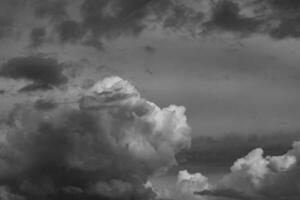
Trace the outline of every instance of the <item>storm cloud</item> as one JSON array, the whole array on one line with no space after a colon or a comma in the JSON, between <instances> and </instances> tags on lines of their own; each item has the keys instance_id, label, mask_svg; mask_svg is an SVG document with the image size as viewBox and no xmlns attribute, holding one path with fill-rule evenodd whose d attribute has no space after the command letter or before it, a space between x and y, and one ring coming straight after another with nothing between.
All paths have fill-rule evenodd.
<instances>
[{"instance_id":1,"label":"storm cloud","mask_svg":"<svg viewBox=\"0 0 300 200\"><path fill-rule=\"evenodd\" d=\"M154 104L142 98L136 89L128 82L117 77L109 77L97 83L90 88L80 91L78 96L74 99L75 103L65 104L56 104L42 100L31 106L27 104L14 109L10 115L11 123L6 123L1 126L1 132L7 136L1 143L0 176L0 182L3 187L2 195L9 195L8 199L16 198L33 200L38 199L116 199L153 199L157 196L152 189L144 186L150 176L163 170L176 163L175 154L190 145L190 128L187 124L184 112L184 107L172 105L166 108L161 109Z\"/></svg>"},{"instance_id":2,"label":"storm cloud","mask_svg":"<svg viewBox=\"0 0 300 200\"><path fill-rule=\"evenodd\" d=\"M10 59L1 66L0 72L0 76L5 78L18 79L23 79L28 80L33 82L32 85L26 86L23 89L23 91L29 91L41 89L41 90L46 89L50 89L54 86L59 86L67 82L67 77L63 73L63 65L57 62L57 60L51 58L47 58L36 56L30 56L28 57L18 57Z\"/></svg>"}]
</instances>

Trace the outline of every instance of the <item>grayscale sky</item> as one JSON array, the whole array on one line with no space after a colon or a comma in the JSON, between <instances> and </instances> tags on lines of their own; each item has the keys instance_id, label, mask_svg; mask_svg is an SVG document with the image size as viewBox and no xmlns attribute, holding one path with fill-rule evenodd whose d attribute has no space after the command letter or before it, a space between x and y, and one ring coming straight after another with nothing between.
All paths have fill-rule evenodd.
<instances>
[{"instance_id":1,"label":"grayscale sky","mask_svg":"<svg viewBox=\"0 0 300 200\"><path fill-rule=\"evenodd\" d=\"M17 57L40 56L53 58L77 72L67 84L82 84L77 80L95 80L107 75L118 75L133 82L145 96L160 105L176 104L185 106L194 137L201 135L217 136L226 133L237 133L241 134L256 133L262 134L276 132L295 131L299 129L300 109L298 105L300 95L298 91L300 80L300 71L299 66L300 52L298 24L278 19L269 12L284 14L289 3L275 4L263 9L263 4L268 4L268 0L258 3L254 1L232 1L215 6L213 1L179 1L175 3L154 1L138 1L118 6L125 12L116 17L112 12L112 19L105 19L114 8L96 1L86 1L85 6L81 5L82 1L25 1L16 0L10 1L1 0L1 6L0 57L2 64ZM4 77L1 81L1 90L12 91L21 86ZM103 9L104 15L96 14L97 8ZM95 25L97 20L105 25ZM294 1L288 1L292 6Z\"/></svg>"},{"instance_id":2,"label":"grayscale sky","mask_svg":"<svg viewBox=\"0 0 300 200\"><path fill-rule=\"evenodd\" d=\"M42 0L0 0L0 179L5 187L0 184L0 200L3 194L22 196L33 199L45 195L46 200L60 200L61 196L70 194L91 200L98 194L106 200L117 199L129 191L136 197L152 200L153 188L144 188L144 183L158 174L163 167L167 168L177 160L179 165L170 169L164 179L152 179L164 185L175 185L177 172L186 169L193 173L200 170L216 182L238 158L243 157L237 165L233 166L226 184L236 186L233 180L239 180L233 169L246 165L251 169L253 160L260 164L271 163L265 172L286 170L296 162L298 145L294 143L293 150L286 154L293 141L299 140L300 120L300 0ZM233 190L228 191L221 187L213 190L202 190L200 195L230 197L234 199L267 200L274 198L265 190L255 190L250 193ZM78 133L101 133L100 145L92 145L92 140L67 135L68 131ZM300 191L292 187L292 190L280 190L280 197L291 199L299 197ZM296 185L299 172L293 169L283 181L292 180L285 185ZM281 157L263 157L263 151L255 149L248 157L244 157L249 151L259 147L264 149L267 155L285 155ZM181 107L171 107L159 110L172 104L186 107L185 115ZM71 168L70 172L53 163L57 162ZM150 135L158 132L166 135L153 138L143 132ZM99 111L102 106L110 111L104 114ZM90 111L94 109L102 114L98 116ZM268 188L268 179L260 183ZM112 142L110 137L121 136ZM92 170L104 167L101 172ZM185 172L181 178L190 177ZM207 180L200 175L197 179ZM254 174L260 174L260 167ZM101 98L94 93L96 89ZM281 179L276 176L272 181ZM191 145L191 149L182 151ZM101 180L96 182L94 176ZM285 195L287 191L293 196ZM103 79L111 76L115 78Z\"/></svg>"}]
</instances>

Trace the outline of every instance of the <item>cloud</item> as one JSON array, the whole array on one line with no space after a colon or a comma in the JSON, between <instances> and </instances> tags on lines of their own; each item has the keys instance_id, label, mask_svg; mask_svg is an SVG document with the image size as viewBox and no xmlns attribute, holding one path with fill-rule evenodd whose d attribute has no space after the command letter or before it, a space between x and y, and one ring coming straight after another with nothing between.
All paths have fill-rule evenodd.
<instances>
[{"instance_id":1,"label":"cloud","mask_svg":"<svg viewBox=\"0 0 300 200\"><path fill-rule=\"evenodd\" d=\"M74 42L79 40L83 37L84 33L82 29L81 24L75 21L71 20L66 20L59 24L58 28L57 26L57 30L60 40L63 42Z\"/></svg>"},{"instance_id":2,"label":"cloud","mask_svg":"<svg viewBox=\"0 0 300 200\"><path fill-rule=\"evenodd\" d=\"M298 13L300 9L299 1L293 0L281 1L283 0L265 0L261 1L255 0L248 0L241 2L230 0L218 0L212 7L212 14L209 20L203 24L207 31L209 32L213 30L224 31L229 31L243 36L255 33L260 34L266 34L275 39L294 38L300 38L299 17Z\"/></svg>"},{"instance_id":3,"label":"cloud","mask_svg":"<svg viewBox=\"0 0 300 200\"><path fill-rule=\"evenodd\" d=\"M268 12L266 23L267 27L266 28L266 32L272 37L276 39L291 38L300 38L300 26L299 19L300 19L298 14L300 10L300 5L299 1L294 0L290 0L284 1L279 0L265 1L267 0L259 2L255 1L256 5L260 10L259 14Z\"/></svg>"},{"instance_id":4,"label":"cloud","mask_svg":"<svg viewBox=\"0 0 300 200\"><path fill-rule=\"evenodd\" d=\"M156 48L152 46L147 45L142 48L146 51L144 52L146 52L150 54L154 54L156 52Z\"/></svg>"},{"instance_id":5,"label":"cloud","mask_svg":"<svg viewBox=\"0 0 300 200\"><path fill-rule=\"evenodd\" d=\"M11 33L13 25L12 21L8 18L6 17L0 17L0 39L3 38L7 37Z\"/></svg>"},{"instance_id":6,"label":"cloud","mask_svg":"<svg viewBox=\"0 0 300 200\"><path fill-rule=\"evenodd\" d=\"M35 13L36 17L43 18L49 18L54 22L56 22L64 19L67 18L68 15L66 11L67 2L63 0L64 1L54 0L47 0L43 1L32 1L34 8L34 15Z\"/></svg>"},{"instance_id":7,"label":"cloud","mask_svg":"<svg viewBox=\"0 0 300 200\"><path fill-rule=\"evenodd\" d=\"M184 107L172 105L166 108L161 109L153 103L142 98L137 90L129 82L117 77L109 77L97 83L89 89L82 89L71 99L74 103L66 103L60 104L53 94L51 102L40 100L31 105L27 103L23 105L21 104L7 116L10 122L1 127L1 132L7 136L1 143L0 158L0 183L8 193L26 199L43 199L47 200L70 199L139 199L143 200L154 199L156 195L151 188L144 186L150 176L163 170L176 163L175 154L190 145L190 128L187 124ZM58 109L53 108L54 103Z\"/></svg>"},{"instance_id":8,"label":"cloud","mask_svg":"<svg viewBox=\"0 0 300 200\"><path fill-rule=\"evenodd\" d=\"M143 21L148 14L146 10L148 4L153 2L150 0L141 0L143 1L131 0L126 2L119 0L110 1L104 0L106 1L85 0L81 6L81 11L83 19L83 26L87 29L91 31L94 35L107 37L112 38L118 35L125 35L129 34L132 35L136 35L140 33L145 27Z\"/></svg>"},{"instance_id":9,"label":"cloud","mask_svg":"<svg viewBox=\"0 0 300 200\"><path fill-rule=\"evenodd\" d=\"M214 30L225 31L229 31L241 34L250 34L257 31L258 28L261 22L258 20L254 18L243 16L240 12L239 4L232 1L225 0L221 0L216 3L212 8L212 15L209 21L205 22L204 25L208 32L209 31Z\"/></svg>"},{"instance_id":10,"label":"cloud","mask_svg":"<svg viewBox=\"0 0 300 200\"><path fill-rule=\"evenodd\" d=\"M105 0L101 1L93 0L77 0L73 1L65 0L61 1L55 0L49 0L41 1L31 0L22 2L18 1L5 1L1 2L1 10L4 14L0 18L0 38L7 38L13 36L18 37L25 32L23 24L27 24L27 20L34 20L30 26L35 25L31 28L30 41L32 47L36 47L43 43L45 32L42 27L47 27L47 31L51 31L55 34L47 35L48 42L57 45L64 43L73 43L95 47L96 49L103 50L103 43L119 37L137 37L146 30L152 30L157 27L161 30L174 33L182 33L197 37L214 33L222 34L227 33L244 37L254 34L260 34L267 35L275 39L294 38L299 38L300 34L299 21L299 3L295 0L289 0L285 1L277 0L246 0L242 1L232 0L217 0L210 4L204 1L185 1L167 0L163 1L155 0L129 0L125 2L121 0ZM21 13L12 16L11 13ZM37 25L41 27L35 27Z\"/></svg>"},{"instance_id":11,"label":"cloud","mask_svg":"<svg viewBox=\"0 0 300 200\"><path fill-rule=\"evenodd\" d=\"M39 110L46 111L52 110L58 107L58 103L55 102L51 100L45 99L40 99L36 100L34 104L34 108Z\"/></svg>"},{"instance_id":12,"label":"cloud","mask_svg":"<svg viewBox=\"0 0 300 200\"><path fill-rule=\"evenodd\" d=\"M181 170L183 171L179 171L177 179L177 186L182 193L186 193L190 195L192 195L196 192L200 190L200 191L209 189L210 188L210 184L208 183L208 179L200 173L191 174L186 170Z\"/></svg>"},{"instance_id":13,"label":"cloud","mask_svg":"<svg viewBox=\"0 0 300 200\"><path fill-rule=\"evenodd\" d=\"M44 41L46 35L46 31L44 27L36 27L34 28L33 28L30 34L30 38L31 42L30 46L33 47L37 47L41 45Z\"/></svg>"},{"instance_id":14,"label":"cloud","mask_svg":"<svg viewBox=\"0 0 300 200\"><path fill-rule=\"evenodd\" d=\"M0 76L5 78L18 79L23 79L28 80L33 82L33 84L22 89L25 91L30 91L40 89L50 89L49 87L55 86L59 86L67 82L67 78L63 75L63 66L57 62L57 60L50 58L46 58L35 56L31 56L27 57L17 57L9 59L7 62L3 64L0 70Z\"/></svg>"},{"instance_id":15,"label":"cloud","mask_svg":"<svg viewBox=\"0 0 300 200\"><path fill-rule=\"evenodd\" d=\"M18 90L20 92L30 92L43 91L50 90L54 89L54 87L47 83L34 83L26 85Z\"/></svg>"},{"instance_id":16,"label":"cloud","mask_svg":"<svg viewBox=\"0 0 300 200\"><path fill-rule=\"evenodd\" d=\"M295 199L299 198L300 193L299 182L299 170L300 148L300 142L294 142L293 148L283 155L277 156L264 156L261 148L254 149L244 157L240 158L232 165L230 173L226 175L208 190L200 190L196 194L200 195L217 196L229 197L239 199L265 199L263 200Z\"/></svg>"}]
</instances>

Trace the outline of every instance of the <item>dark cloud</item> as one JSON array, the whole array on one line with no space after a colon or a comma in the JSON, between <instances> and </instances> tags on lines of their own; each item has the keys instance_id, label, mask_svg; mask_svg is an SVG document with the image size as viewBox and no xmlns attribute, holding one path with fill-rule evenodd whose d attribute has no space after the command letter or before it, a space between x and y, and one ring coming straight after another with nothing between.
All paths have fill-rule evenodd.
<instances>
[{"instance_id":1,"label":"dark cloud","mask_svg":"<svg viewBox=\"0 0 300 200\"><path fill-rule=\"evenodd\" d=\"M88 46L92 47L100 51L103 51L104 49L104 44L100 41L102 40L98 38L93 36L89 36L91 37L87 37L86 40L83 41L83 45L84 44Z\"/></svg>"},{"instance_id":2,"label":"dark cloud","mask_svg":"<svg viewBox=\"0 0 300 200\"><path fill-rule=\"evenodd\" d=\"M130 0L125 2L120 0L109 1L109 0L100 1L94 0L85 0L81 6L81 11L83 18L83 26L87 29L92 31L96 35L104 36L108 38L112 38L119 35L137 35L145 28L145 24L142 22L147 15L146 7L153 1L149 0Z\"/></svg>"},{"instance_id":3,"label":"dark cloud","mask_svg":"<svg viewBox=\"0 0 300 200\"><path fill-rule=\"evenodd\" d=\"M84 34L83 30L82 29L81 24L75 21L71 20L66 20L68 21L63 21L57 28L57 30L59 37L62 42L74 42L80 40Z\"/></svg>"},{"instance_id":4,"label":"dark cloud","mask_svg":"<svg viewBox=\"0 0 300 200\"><path fill-rule=\"evenodd\" d=\"M30 38L31 42L30 46L33 47L37 47L41 45L44 41L46 35L46 31L44 27L35 27L37 28L33 28L30 34Z\"/></svg>"},{"instance_id":5,"label":"dark cloud","mask_svg":"<svg viewBox=\"0 0 300 200\"><path fill-rule=\"evenodd\" d=\"M289 11L293 10L294 11L299 9L300 7L300 2L296 0L266 0L264 1L270 4L276 8L282 10Z\"/></svg>"},{"instance_id":6,"label":"dark cloud","mask_svg":"<svg viewBox=\"0 0 300 200\"><path fill-rule=\"evenodd\" d=\"M62 0L45 0L43 1L33 1L34 8L34 12L37 17L42 18L49 18L54 22L56 22L64 19L67 18L68 14L67 15L66 8L67 4L66 1Z\"/></svg>"},{"instance_id":7,"label":"dark cloud","mask_svg":"<svg viewBox=\"0 0 300 200\"><path fill-rule=\"evenodd\" d=\"M266 1L256 1L256 6L261 7L263 7L262 12L264 12L268 11L272 14L267 15L267 18L265 22L267 26L266 28L266 32L272 37L276 39L291 38L299 38L300 36L300 18L299 14L300 10L300 2L295 0L285 0L287 1L279 0L268 0L270 1L264 0ZM268 25L272 22L276 24L277 25Z\"/></svg>"},{"instance_id":8,"label":"dark cloud","mask_svg":"<svg viewBox=\"0 0 300 200\"><path fill-rule=\"evenodd\" d=\"M35 56L30 56L28 57L19 57L13 58L9 60L3 64L0 70L0 76L7 78L18 79L26 79L34 82L34 84L24 89L25 90L32 90L46 88L53 86L58 86L67 82L67 78L63 74L63 66L57 62L57 60L50 58L46 58Z\"/></svg>"},{"instance_id":9,"label":"dark cloud","mask_svg":"<svg viewBox=\"0 0 300 200\"><path fill-rule=\"evenodd\" d=\"M29 92L44 91L53 89L53 86L49 85L51 84L45 83L31 83L33 84L29 84L25 86L18 90L18 92Z\"/></svg>"},{"instance_id":10,"label":"dark cloud","mask_svg":"<svg viewBox=\"0 0 300 200\"><path fill-rule=\"evenodd\" d=\"M237 2L229 0L220 0L212 5L212 15L210 19L202 24L205 30L209 32L213 30L224 31L229 31L243 36L254 33L266 34L275 39L294 38L300 38L300 16L299 18L300 4L298 0L264 0L260 1L256 0L247 0L242 9ZM245 10L253 10L254 14L250 16L245 16L240 13Z\"/></svg>"},{"instance_id":11,"label":"dark cloud","mask_svg":"<svg viewBox=\"0 0 300 200\"><path fill-rule=\"evenodd\" d=\"M242 34L249 34L254 32L257 31L259 24L260 26L260 21L259 21L254 18L247 17L240 14L240 9L238 4L234 2L227 0L221 0L216 3L212 8L212 16L210 20L204 24L204 25L207 30L208 31L213 30L226 31L230 31Z\"/></svg>"},{"instance_id":12,"label":"dark cloud","mask_svg":"<svg viewBox=\"0 0 300 200\"><path fill-rule=\"evenodd\" d=\"M37 100L34 104L34 108L36 108L36 109L45 111L52 110L58 107L58 104L55 102L51 100L45 99L41 99Z\"/></svg>"},{"instance_id":13,"label":"dark cloud","mask_svg":"<svg viewBox=\"0 0 300 200\"><path fill-rule=\"evenodd\" d=\"M156 52L156 48L152 46L147 45L142 48L148 53L152 54Z\"/></svg>"},{"instance_id":14,"label":"dark cloud","mask_svg":"<svg viewBox=\"0 0 300 200\"><path fill-rule=\"evenodd\" d=\"M300 27L298 23L299 19L300 21L300 16L298 19L285 20L281 20L279 25L275 28L270 30L269 35L270 33L270 36L277 39L290 38L299 38L300 36Z\"/></svg>"},{"instance_id":15,"label":"dark cloud","mask_svg":"<svg viewBox=\"0 0 300 200\"><path fill-rule=\"evenodd\" d=\"M163 14L163 27L167 29L171 29L173 31L181 31L183 30L188 31L193 34L195 33L203 21L204 15L201 11L195 11L194 9L187 6L183 4L171 3L170 3L168 7L168 9L166 9L167 13L168 14Z\"/></svg>"}]
</instances>

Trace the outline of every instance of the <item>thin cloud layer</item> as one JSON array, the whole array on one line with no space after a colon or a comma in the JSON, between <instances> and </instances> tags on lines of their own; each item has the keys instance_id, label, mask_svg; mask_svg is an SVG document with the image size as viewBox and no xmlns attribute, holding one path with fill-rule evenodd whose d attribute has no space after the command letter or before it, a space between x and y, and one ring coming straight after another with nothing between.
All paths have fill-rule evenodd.
<instances>
[{"instance_id":1,"label":"thin cloud layer","mask_svg":"<svg viewBox=\"0 0 300 200\"><path fill-rule=\"evenodd\" d=\"M111 77L97 83L93 87L79 91L77 96L73 99L75 103L65 104L55 104L54 100L50 101L44 100L31 105L21 105L8 115L11 122L1 126L1 132L6 135L5 139L1 142L0 181L3 190L0 194L8 199L24 199L28 200L43 199L89 199L94 200L107 199L139 199L144 200L153 199L157 196L151 188L144 186L150 176L163 170L176 163L175 154L190 145L190 128L187 124L184 112L184 107L172 105L166 108L161 109L154 104L142 98L136 89L128 82L117 77Z\"/></svg>"}]
</instances>

